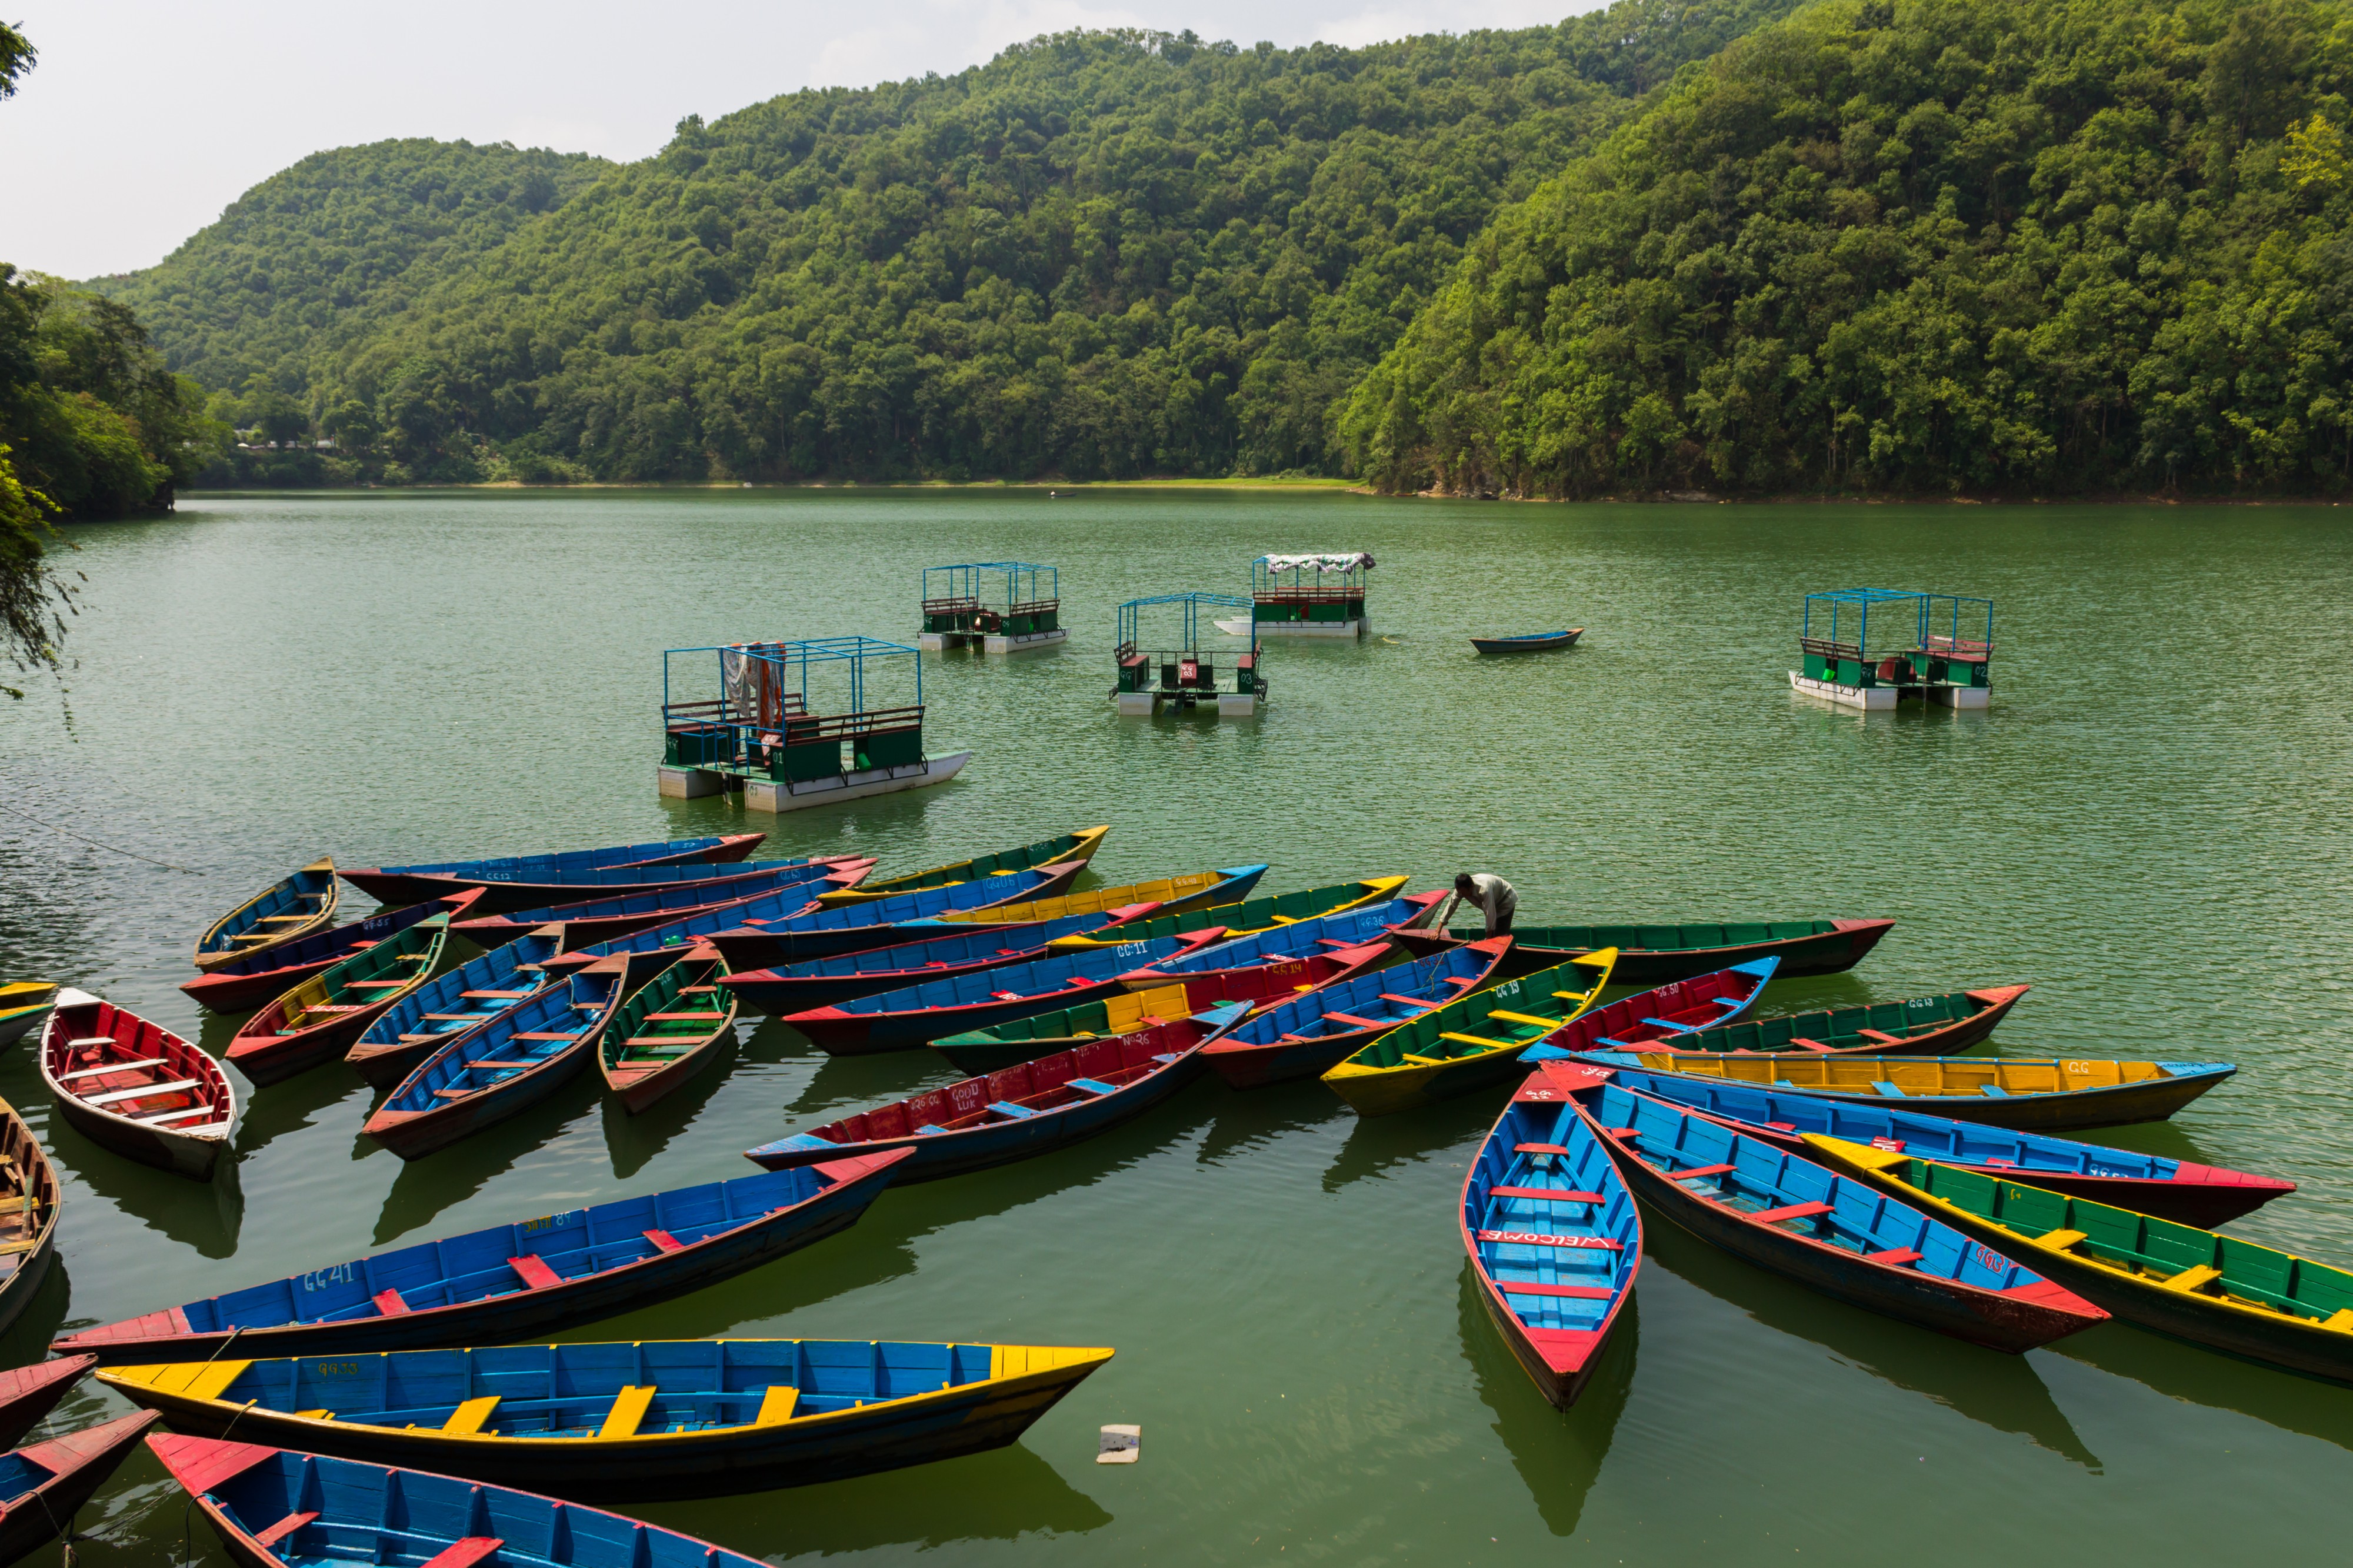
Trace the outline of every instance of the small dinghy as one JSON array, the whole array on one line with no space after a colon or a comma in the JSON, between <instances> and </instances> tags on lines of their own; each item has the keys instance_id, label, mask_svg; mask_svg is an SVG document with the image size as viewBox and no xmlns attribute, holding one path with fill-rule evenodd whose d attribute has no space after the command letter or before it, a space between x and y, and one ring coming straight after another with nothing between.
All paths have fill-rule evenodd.
<instances>
[{"instance_id":1,"label":"small dinghy","mask_svg":"<svg viewBox=\"0 0 2353 1568\"><path fill-rule=\"evenodd\" d=\"M0 1563L11 1563L56 1538L70 1524L77 1510L110 1480L141 1437L159 1419L153 1411L139 1411L0 1456Z\"/></svg>"},{"instance_id":2,"label":"small dinghy","mask_svg":"<svg viewBox=\"0 0 2353 1568\"><path fill-rule=\"evenodd\" d=\"M1092 889L1081 893L1032 894L1021 901L1000 901L983 907L965 905L935 917L941 921L969 924L1055 921L1071 914L1104 911L1118 906L1147 902L1158 905L1157 915L1169 916L1245 900L1270 867L1260 864L1216 869Z\"/></svg>"},{"instance_id":3,"label":"small dinghy","mask_svg":"<svg viewBox=\"0 0 2353 1568\"><path fill-rule=\"evenodd\" d=\"M1382 1034L1324 1074L1321 1079L1363 1117L1389 1114L1517 1080L1525 1076L1519 1064L1521 1054L1593 1006L1607 984L1616 952L1604 950L1562 965L1468 994Z\"/></svg>"},{"instance_id":4,"label":"small dinghy","mask_svg":"<svg viewBox=\"0 0 2353 1568\"><path fill-rule=\"evenodd\" d=\"M628 996L619 1010L600 1028L596 1057L606 1085L633 1115L645 1110L710 1066L733 1031L737 1005L727 987L724 963L714 950L699 946Z\"/></svg>"},{"instance_id":5,"label":"small dinghy","mask_svg":"<svg viewBox=\"0 0 2353 1568\"><path fill-rule=\"evenodd\" d=\"M941 1088L750 1150L745 1157L767 1169L787 1169L813 1162L901 1149L913 1151L902 1184L985 1169L1065 1147L1131 1120L1168 1098L1200 1075L1202 1047L1246 1015L1248 1004L1235 1003Z\"/></svg>"},{"instance_id":6,"label":"small dinghy","mask_svg":"<svg viewBox=\"0 0 2353 1568\"><path fill-rule=\"evenodd\" d=\"M1245 1089L1320 1076L1380 1035L1488 984L1513 938L1499 935L1434 955L1318 986L1249 1018L1204 1050L1208 1065L1231 1088Z\"/></svg>"},{"instance_id":7,"label":"small dinghy","mask_svg":"<svg viewBox=\"0 0 2353 1568\"><path fill-rule=\"evenodd\" d=\"M599 1501L685 1500L823 1482L1006 1447L1113 1354L1109 1349L925 1342L733 1338L402 1351L362 1357L239 1360L122 1367L99 1373L108 1386L162 1415L175 1432L215 1437L227 1433L327 1455Z\"/></svg>"},{"instance_id":8,"label":"small dinghy","mask_svg":"<svg viewBox=\"0 0 2353 1568\"><path fill-rule=\"evenodd\" d=\"M192 958L197 969L207 972L232 963L277 949L332 925L339 892L332 858L322 858L269 887L216 921L196 942Z\"/></svg>"},{"instance_id":9,"label":"small dinghy","mask_svg":"<svg viewBox=\"0 0 2353 1568\"><path fill-rule=\"evenodd\" d=\"M39 1067L64 1118L86 1137L122 1156L200 1181L212 1177L237 1117L234 1093L222 1066L195 1046L131 1013L79 990L62 990L45 1030Z\"/></svg>"},{"instance_id":10,"label":"small dinghy","mask_svg":"<svg viewBox=\"0 0 2353 1568\"><path fill-rule=\"evenodd\" d=\"M5 1047L27 1035L45 1022L52 1008L59 987L47 982L18 982L0 985L0 1047Z\"/></svg>"},{"instance_id":11,"label":"small dinghy","mask_svg":"<svg viewBox=\"0 0 2353 1568\"><path fill-rule=\"evenodd\" d=\"M922 984L1051 957L1048 944L1061 937L1117 930L1157 907L1141 904L1022 926L989 927L968 931L950 928L947 935L800 963L729 974L725 984L738 1000L758 1012L780 1016L874 995Z\"/></svg>"},{"instance_id":12,"label":"small dinghy","mask_svg":"<svg viewBox=\"0 0 2353 1568\"><path fill-rule=\"evenodd\" d=\"M61 1209L61 1187L47 1155L13 1107L0 1100L0 1333L16 1322L47 1278L55 1261L56 1234ZM12 1438L0 1432L0 1447L22 1436L19 1431Z\"/></svg>"},{"instance_id":13,"label":"small dinghy","mask_svg":"<svg viewBox=\"0 0 2353 1568\"><path fill-rule=\"evenodd\" d=\"M1733 1022L1636 1048L1687 1052L1776 1053L1792 1055L1954 1056L1988 1038L2031 988L2024 984Z\"/></svg>"},{"instance_id":14,"label":"small dinghy","mask_svg":"<svg viewBox=\"0 0 2353 1568\"><path fill-rule=\"evenodd\" d=\"M641 883L604 896L582 888L582 900L503 914L485 914L457 922L458 932L484 949L495 948L530 931L552 927L560 930L567 951L625 936L650 926L690 919L748 900L800 889L813 907L826 889L855 887L875 862L871 859L824 858L748 868L731 867L670 868L665 870L717 873Z\"/></svg>"},{"instance_id":15,"label":"small dinghy","mask_svg":"<svg viewBox=\"0 0 2353 1568\"><path fill-rule=\"evenodd\" d=\"M181 985L181 991L208 1011L224 1014L251 1012L346 959L438 914L461 918L476 895L470 890L455 896L385 910L218 966Z\"/></svg>"},{"instance_id":16,"label":"small dinghy","mask_svg":"<svg viewBox=\"0 0 2353 1568\"><path fill-rule=\"evenodd\" d=\"M554 982L543 966L557 954L558 939L554 933L533 933L467 963L459 969L430 979L369 1024L343 1058L365 1081L381 1088L396 1085L438 1047L533 997Z\"/></svg>"},{"instance_id":17,"label":"small dinghy","mask_svg":"<svg viewBox=\"0 0 2353 1568\"><path fill-rule=\"evenodd\" d=\"M1563 1095L1549 1089L1540 1071L1517 1091L1488 1134L1467 1173L1459 1217L1464 1248L1480 1279L1480 1299L1493 1322L1548 1401L1564 1410L1574 1404L1589 1380L1636 1281L1642 1248L1641 1221L1609 1156Z\"/></svg>"},{"instance_id":18,"label":"small dinghy","mask_svg":"<svg viewBox=\"0 0 2353 1568\"><path fill-rule=\"evenodd\" d=\"M1059 950L1187 933L1213 926L1224 928L1229 940L1254 935L1283 926L1377 904L1403 903L1427 915L1428 907L1446 896L1442 893L1400 896L1409 876L1388 876L1203 907L1176 913L1156 911L1149 918L1134 921L1133 931L1107 930L1094 936L1073 936L1056 939Z\"/></svg>"},{"instance_id":19,"label":"small dinghy","mask_svg":"<svg viewBox=\"0 0 2353 1568\"><path fill-rule=\"evenodd\" d=\"M2101 1308L1936 1219L1855 1180L1672 1105L1619 1088L1603 1070L1551 1061L1539 1068L1547 1088L1569 1100L1638 1199L1693 1234L1738 1258L1858 1307L1996 1350L2020 1353L2094 1325L2109 1316Z\"/></svg>"},{"instance_id":20,"label":"small dinghy","mask_svg":"<svg viewBox=\"0 0 2353 1568\"><path fill-rule=\"evenodd\" d=\"M1050 864L1090 861L1111 829L1108 826L1099 826L1021 847L875 881L862 882L855 887L821 895L828 905L860 901L974 880L983 877L1034 868Z\"/></svg>"},{"instance_id":21,"label":"small dinghy","mask_svg":"<svg viewBox=\"0 0 2353 1568\"><path fill-rule=\"evenodd\" d=\"M485 914L559 902L565 893L577 888L576 898L595 897L619 889L617 885L598 886L595 875L605 871L690 865L722 865L744 860L765 836L760 832L513 857L343 870L341 878L386 905L403 905L440 897L475 886L486 893L478 908Z\"/></svg>"},{"instance_id":22,"label":"small dinghy","mask_svg":"<svg viewBox=\"0 0 2353 1568\"><path fill-rule=\"evenodd\" d=\"M1500 655L1535 653L1566 649L1573 646L1581 636L1583 627L1572 629L1496 637L1472 637L1471 640L1477 653L1483 655Z\"/></svg>"},{"instance_id":23,"label":"small dinghy","mask_svg":"<svg viewBox=\"0 0 2353 1568\"><path fill-rule=\"evenodd\" d=\"M227 1061L259 1087L279 1082L344 1055L375 1020L422 987L440 962L453 915L462 912L475 894L470 890L442 901L438 911L355 952L269 1003L239 1028L226 1053Z\"/></svg>"},{"instance_id":24,"label":"small dinghy","mask_svg":"<svg viewBox=\"0 0 2353 1568\"><path fill-rule=\"evenodd\" d=\"M0 1373L0 1449L16 1447L98 1362L95 1356L85 1355L48 1360Z\"/></svg>"},{"instance_id":25,"label":"small dinghy","mask_svg":"<svg viewBox=\"0 0 2353 1568\"><path fill-rule=\"evenodd\" d=\"M1667 924L1609 924L1514 927L1514 944L1497 979L1507 979L1557 964L1603 947L1616 947L1620 954L1612 983L1649 987L1709 973L1759 958L1778 958L1779 977L1846 972L1867 956L1895 922L1889 920L1830 920ZM1418 957L1484 934L1482 926L1458 926L1446 931L1405 926L1395 933L1400 945Z\"/></svg>"}]
</instances>

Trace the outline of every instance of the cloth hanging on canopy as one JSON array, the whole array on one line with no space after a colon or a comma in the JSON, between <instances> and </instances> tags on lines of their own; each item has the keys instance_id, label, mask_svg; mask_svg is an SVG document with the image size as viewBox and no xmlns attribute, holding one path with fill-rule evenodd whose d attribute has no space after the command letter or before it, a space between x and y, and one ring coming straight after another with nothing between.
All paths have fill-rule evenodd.
<instances>
[{"instance_id":1,"label":"cloth hanging on canopy","mask_svg":"<svg viewBox=\"0 0 2353 1568\"><path fill-rule=\"evenodd\" d=\"M783 696L782 670L779 662L781 643L744 644L721 649L723 687L732 715L771 730L782 723Z\"/></svg>"},{"instance_id":2,"label":"cloth hanging on canopy","mask_svg":"<svg viewBox=\"0 0 2353 1568\"><path fill-rule=\"evenodd\" d=\"M1262 563L1271 574L1295 570L1306 570L1328 573L1342 573L1370 569L1377 564L1370 552L1356 552L1284 555L1270 554L1261 558Z\"/></svg>"}]
</instances>

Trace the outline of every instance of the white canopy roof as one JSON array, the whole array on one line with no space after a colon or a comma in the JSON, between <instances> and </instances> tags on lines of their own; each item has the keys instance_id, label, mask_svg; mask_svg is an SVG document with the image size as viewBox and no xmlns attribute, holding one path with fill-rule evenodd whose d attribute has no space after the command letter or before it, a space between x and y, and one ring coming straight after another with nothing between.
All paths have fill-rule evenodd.
<instances>
[{"instance_id":1,"label":"white canopy roof","mask_svg":"<svg viewBox=\"0 0 2353 1568\"><path fill-rule=\"evenodd\" d=\"M1270 554L1261 558L1261 563L1271 574L1297 569L1338 573L1372 568L1377 563L1368 552L1337 553L1290 554Z\"/></svg>"}]
</instances>

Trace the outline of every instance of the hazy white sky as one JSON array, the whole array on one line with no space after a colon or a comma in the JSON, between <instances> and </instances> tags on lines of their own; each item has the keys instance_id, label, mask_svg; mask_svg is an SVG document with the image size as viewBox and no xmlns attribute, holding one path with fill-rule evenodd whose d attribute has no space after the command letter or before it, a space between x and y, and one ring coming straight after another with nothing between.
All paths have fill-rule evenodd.
<instances>
[{"instance_id":1,"label":"hazy white sky","mask_svg":"<svg viewBox=\"0 0 2353 1568\"><path fill-rule=\"evenodd\" d=\"M0 164L9 174L0 210L0 260L77 279L153 265L258 181L315 150L402 136L512 142L632 160L656 152L685 113L716 116L802 86L866 84L980 63L1010 42L1071 27L1135 26L1249 42L1359 44L1420 32L1531 26L1589 8L1600 0L701 0L654 7L600 0L433 0L275 8L175 0L20 0L6 8L40 51L40 62L15 99L0 103Z\"/></svg>"}]
</instances>

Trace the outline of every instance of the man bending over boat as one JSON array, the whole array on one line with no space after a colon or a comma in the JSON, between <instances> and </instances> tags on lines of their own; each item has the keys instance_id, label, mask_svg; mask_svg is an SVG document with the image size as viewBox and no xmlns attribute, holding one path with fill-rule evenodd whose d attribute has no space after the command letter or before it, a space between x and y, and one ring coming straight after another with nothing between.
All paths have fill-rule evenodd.
<instances>
[{"instance_id":1,"label":"man bending over boat","mask_svg":"<svg viewBox=\"0 0 2353 1568\"><path fill-rule=\"evenodd\" d=\"M1516 906L1515 891L1510 883L1493 874L1460 873L1455 879L1454 888L1457 898L1472 904L1482 912L1485 921L1485 935L1491 937L1510 932Z\"/></svg>"}]
</instances>

